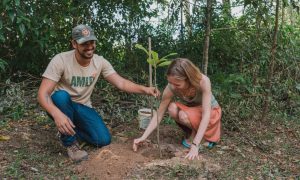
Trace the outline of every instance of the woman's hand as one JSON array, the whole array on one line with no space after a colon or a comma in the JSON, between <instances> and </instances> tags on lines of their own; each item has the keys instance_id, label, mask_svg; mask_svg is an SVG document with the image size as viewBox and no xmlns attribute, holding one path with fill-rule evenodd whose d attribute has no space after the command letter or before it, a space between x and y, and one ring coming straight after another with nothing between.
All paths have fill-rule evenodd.
<instances>
[{"instance_id":1,"label":"woman's hand","mask_svg":"<svg viewBox=\"0 0 300 180\"><path fill-rule=\"evenodd\" d=\"M133 146L133 151L135 151L136 152L138 148L139 144L140 144L146 140L142 138L137 138L139 139L134 139Z\"/></svg>"},{"instance_id":2,"label":"woman's hand","mask_svg":"<svg viewBox=\"0 0 300 180\"><path fill-rule=\"evenodd\" d=\"M193 145L192 144L189 152L185 157L185 159L188 158L186 159L193 160L195 158L197 158L199 161L199 151L198 153L199 149L197 146Z\"/></svg>"}]
</instances>

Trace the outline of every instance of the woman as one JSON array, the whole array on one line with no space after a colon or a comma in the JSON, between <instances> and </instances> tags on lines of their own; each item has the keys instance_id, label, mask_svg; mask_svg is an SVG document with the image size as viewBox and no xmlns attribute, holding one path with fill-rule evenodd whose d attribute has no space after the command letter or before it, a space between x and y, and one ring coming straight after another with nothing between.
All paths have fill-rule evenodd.
<instances>
[{"instance_id":1,"label":"woman","mask_svg":"<svg viewBox=\"0 0 300 180\"><path fill-rule=\"evenodd\" d=\"M220 140L221 116L221 108L211 92L211 84L209 78L200 72L200 71L190 60L182 58L177 58L168 66L167 75L168 84L165 88L163 93L162 98L158 111L158 122L162 121L165 111L168 109L169 114L185 132L187 136L183 139L182 143L185 147L190 148L189 153L184 157L191 160L195 158L199 158L198 154L200 142L204 138L207 142L208 146L212 147L214 145ZM134 140L133 146L133 150L137 152L138 145L144 141L153 131L157 126L157 115L155 114L149 124L143 135L139 138ZM174 97L180 100L176 102L171 102Z\"/></svg>"}]
</instances>

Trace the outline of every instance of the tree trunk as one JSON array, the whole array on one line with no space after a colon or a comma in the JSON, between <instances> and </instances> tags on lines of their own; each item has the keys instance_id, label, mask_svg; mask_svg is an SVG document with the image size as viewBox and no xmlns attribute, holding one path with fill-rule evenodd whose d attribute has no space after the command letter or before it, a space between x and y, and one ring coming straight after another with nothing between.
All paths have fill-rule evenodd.
<instances>
[{"instance_id":1,"label":"tree trunk","mask_svg":"<svg viewBox=\"0 0 300 180\"><path fill-rule=\"evenodd\" d=\"M289 9L290 9L290 22L293 27L294 25L294 17L293 8L291 5Z\"/></svg>"},{"instance_id":2,"label":"tree trunk","mask_svg":"<svg viewBox=\"0 0 300 180\"><path fill-rule=\"evenodd\" d=\"M254 50L254 57L252 65L252 85L255 86L257 85L257 80L259 69L260 67L257 68L255 65L258 64L260 55L259 53L260 51L260 42L261 36L260 38L261 27L260 29L261 21L261 17L257 12L256 21L256 37L255 35L256 41L255 39L256 45L254 46L256 46Z\"/></svg>"},{"instance_id":3,"label":"tree trunk","mask_svg":"<svg viewBox=\"0 0 300 180\"><path fill-rule=\"evenodd\" d=\"M279 16L279 0L276 0L276 7L275 24L273 38L272 48L271 50L271 54L268 71L267 84L266 88L265 101L264 108L262 114L262 121L265 121L269 111L270 102L272 98L272 92L271 94L272 88L272 84L274 69L275 58L277 43L278 26Z\"/></svg>"},{"instance_id":4,"label":"tree trunk","mask_svg":"<svg viewBox=\"0 0 300 180\"><path fill-rule=\"evenodd\" d=\"M184 9L183 9L185 17L185 26L189 37L193 36L192 35L192 31L190 11L190 5L189 0L182 0L184 1L183 6Z\"/></svg>"},{"instance_id":5,"label":"tree trunk","mask_svg":"<svg viewBox=\"0 0 300 180\"><path fill-rule=\"evenodd\" d=\"M180 11L180 29L181 41L183 44L184 36L184 32L183 27L184 29L183 20L183 0L181 0L180 9L181 13Z\"/></svg>"},{"instance_id":6,"label":"tree trunk","mask_svg":"<svg viewBox=\"0 0 300 180\"><path fill-rule=\"evenodd\" d=\"M282 8L281 6L282 10L282 16L281 20L282 18L281 23L282 28L284 26L285 18L285 7L283 2L282 4Z\"/></svg>"},{"instance_id":7,"label":"tree trunk","mask_svg":"<svg viewBox=\"0 0 300 180\"><path fill-rule=\"evenodd\" d=\"M208 59L209 43L210 39L211 27L210 21L211 22L212 5L212 0L207 0L207 7L206 20L206 24L205 39L203 53L203 73L207 75Z\"/></svg>"}]
</instances>

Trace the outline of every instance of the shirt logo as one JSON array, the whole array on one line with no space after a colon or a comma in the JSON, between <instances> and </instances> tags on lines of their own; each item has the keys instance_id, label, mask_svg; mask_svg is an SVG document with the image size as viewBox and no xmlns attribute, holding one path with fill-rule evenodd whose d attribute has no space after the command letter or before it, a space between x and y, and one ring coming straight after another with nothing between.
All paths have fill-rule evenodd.
<instances>
[{"instance_id":1,"label":"shirt logo","mask_svg":"<svg viewBox=\"0 0 300 180\"><path fill-rule=\"evenodd\" d=\"M90 77L73 76L72 76L71 82L71 86L74 87L86 87L90 86L93 82L95 78L95 77L90 76Z\"/></svg>"},{"instance_id":2,"label":"shirt logo","mask_svg":"<svg viewBox=\"0 0 300 180\"><path fill-rule=\"evenodd\" d=\"M94 78L96 77L97 73L98 72L93 72L91 76Z\"/></svg>"}]
</instances>

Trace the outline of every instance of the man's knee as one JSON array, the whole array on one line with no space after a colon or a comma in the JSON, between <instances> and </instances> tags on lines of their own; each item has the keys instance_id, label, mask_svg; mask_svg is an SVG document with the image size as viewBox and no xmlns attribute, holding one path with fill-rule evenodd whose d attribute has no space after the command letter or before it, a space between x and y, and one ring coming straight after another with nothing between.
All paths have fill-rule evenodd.
<instances>
[{"instance_id":1,"label":"man's knee","mask_svg":"<svg viewBox=\"0 0 300 180\"><path fill-rule=\"evenodd\" d=\"M174 103L170 103L170 105L168 107L168 112L171 117L177 119L178 113L178 108L176 104Z\"/></svg>"},{"instance_id":2,"label":"man's knee","mask_svg":"<svg viewBox=\"0 0 300 180\"><path fill-rule=\"evenodd\" d=\"M94 142L90 142L94 145L100 147L106 146L110 144L111 142L111 135L108 133L104 135L102 135L99 137L95 137L91 140Z\"/></svg>"},{"instance_id":3,"label":"man's knee","mask_svg":"<svg viewBox=\"0 0 300 180\"><path fill-rule=\"evenodd\" d=\"M56 104L66 103L70 101L71 99L70 95L67 91L63 90L58 90L60 91L56 91L51 97L53 102Z\"/></svg>"}]
</instances>

